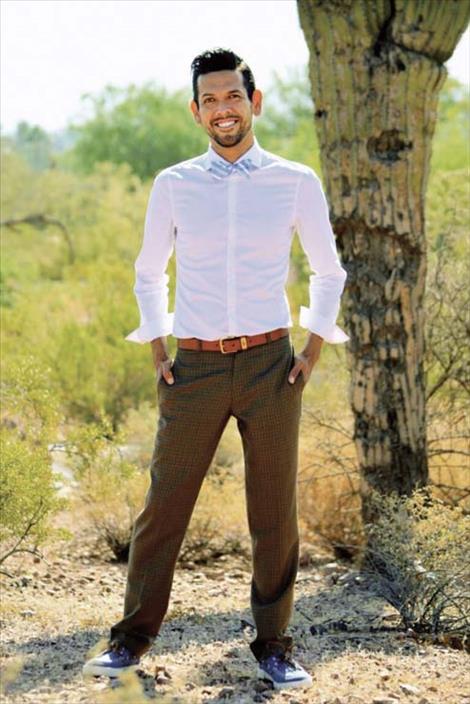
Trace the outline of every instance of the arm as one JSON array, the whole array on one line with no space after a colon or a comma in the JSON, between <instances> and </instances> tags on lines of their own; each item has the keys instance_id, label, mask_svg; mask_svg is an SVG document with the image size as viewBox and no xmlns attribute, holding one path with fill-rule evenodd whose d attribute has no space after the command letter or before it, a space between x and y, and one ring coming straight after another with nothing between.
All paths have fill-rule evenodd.
<instances>
[{"instance_id":1,"label":"arm","mask_svg":"<svg viewBox=\"0 0 470 704\"><path fill-rule=\"evenodd\" d=\"M142 246L135 262L135 284L133 289L140 312L140 326L126 336L126 340L142 344L170 334L172 330L173 314L168 313L168 284L169 278L165 271L174 246L175 225L173 219L168 177L162 172L154 180L147 206Z\"/></svg>"},{"instance_id":2,"label":"arm","mask_svg":"<svg viewBox=\"0 0 470 704\"><path fill-rule=\"evenodd\" d=\"M348 273L341 265L336 248L334 235L329 218L328 206L320 180L311 168L307 172L301 174L298 188L295 223L301 244L307 257L311 271L309 286L309 307L300 306L299 324L310 331L308 339L298 361L292 370L289 378L294 378L302 370L307 381L313 368L319 357L323 341L334 343L344 343L351 338L335 323L339 312L341 296Z\"/></svg>"},{"instance_id":3,"label":"arm","mask_svg":"<svg viewBox=\"0 0 470 704\"><path fill-rule=\"evenodd\" d=\"M305 252L312 272L310 276L309 291L310 304L308 308L301 306L299 320L300 325L331 343L341 343L349 340L349 336L335 323L339 312L341 296L348 273L341 265L338 255L333 231L329 220L328 205L319 178L310 168L308 173L302 174L297 197L296 226L300 241Z\"/></svg>"}]
</instances>

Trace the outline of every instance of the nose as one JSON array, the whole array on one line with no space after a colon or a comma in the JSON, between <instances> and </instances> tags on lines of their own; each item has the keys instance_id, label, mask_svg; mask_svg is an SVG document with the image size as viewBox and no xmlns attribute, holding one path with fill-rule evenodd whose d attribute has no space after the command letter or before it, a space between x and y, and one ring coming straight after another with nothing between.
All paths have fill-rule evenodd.
<instances>
[{"instance_id":1,"label":"nose","mask_svg":"<svg viewBox=\"0 0 470 704\"><path fill-rule=\"evenodd\" d=\"M218 117L222 117L226 116L225 114L229 115L233 114L231 106L226 101L220 100L215 106L214 110L214 114Z\"/></svg>"}]
</instances>

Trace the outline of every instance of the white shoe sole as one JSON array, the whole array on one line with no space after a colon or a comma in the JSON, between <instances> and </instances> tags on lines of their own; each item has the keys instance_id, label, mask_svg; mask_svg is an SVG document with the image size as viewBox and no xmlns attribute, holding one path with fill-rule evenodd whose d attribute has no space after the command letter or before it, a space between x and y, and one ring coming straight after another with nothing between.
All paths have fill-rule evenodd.
<instances>
[{"instance_id":1,"label":"white shoe sole","mask_svg":"<svg viewBox=\"0 0 470 704\"><path fill-rule=\"evenodd\" d=\"M136 671L140 665L132 665L122 668L113 668L91 664L85 664L82 668L82 674L89 677L96 676L94 677L102 676L106 676L112 679L119 678L123 674L130 672Z\"/></svg>"},{"instance_id":2,"label":"white shoe sole","mask_svg":"<svg viewBox=\"0 0 470 704\"><path fill-rule=\"evenodd\" d=\"M311 677L305 678L301 680L295 680L289 681L282 683L277 682L267 673L260 667L258 667L257 672L257 676L263 679L267 679L271 681L275 689L282 689L298 687L310 687L313 682Z\"/></svg>"}]
</instances>

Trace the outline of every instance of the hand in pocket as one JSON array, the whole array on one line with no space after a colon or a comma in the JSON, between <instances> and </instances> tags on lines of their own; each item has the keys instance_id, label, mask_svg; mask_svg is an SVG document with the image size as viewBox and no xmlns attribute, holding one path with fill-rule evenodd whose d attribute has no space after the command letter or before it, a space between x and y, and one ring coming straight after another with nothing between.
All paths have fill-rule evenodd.
<instances>
[{"instance_id":1,"label":"hand in pocket","mask_svg":"<svg viewBox=\"0 0 470 704\"><path fill-rule=\"evenodd\" d=\"M157 384L163 379L166 384L173 385L175 381L174 376L171 370L174 364L174 360L170 358L166 358L168 359L158 361L156 364Z\"/></svg>"}]
</instances>

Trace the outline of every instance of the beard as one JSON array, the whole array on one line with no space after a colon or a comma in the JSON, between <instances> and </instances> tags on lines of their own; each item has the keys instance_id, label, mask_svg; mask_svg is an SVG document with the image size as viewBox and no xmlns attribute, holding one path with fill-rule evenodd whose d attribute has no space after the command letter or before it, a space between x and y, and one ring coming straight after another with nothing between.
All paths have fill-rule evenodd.
<instances>
[{"instance_id":1,"label":"beard","mask_svg":"<svg viewBox=\"0 0 470 704\"><path fill-rule=\"evenodd\" d=\"M240 143L248 133L251 127L251 125L244 124L240 121L237 126L238 128L233 134L221 134L211 127L207 131L208 135L219 145L223 147L231 147Z\"/></svg>"}]
</instances>

